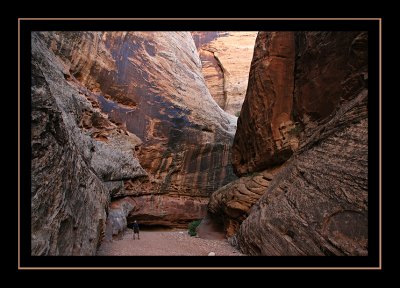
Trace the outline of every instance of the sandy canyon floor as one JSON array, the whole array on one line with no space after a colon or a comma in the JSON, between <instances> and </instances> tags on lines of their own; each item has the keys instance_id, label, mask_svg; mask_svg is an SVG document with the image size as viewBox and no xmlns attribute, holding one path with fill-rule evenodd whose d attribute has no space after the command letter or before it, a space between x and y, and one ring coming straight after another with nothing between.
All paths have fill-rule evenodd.
<instances>
[{"instance_id":1,"label":"sandy canyon floor","mask_svg":"<svg viewBox=\"0 0 400 288\"><path fill-rule=\"evenodd\" d=\"M111 242L103 242L100 247L97 253L98 256L184 256L207 256L210 252L214 252L218 256L244 256L240 252L233 247L225 240L208 240L189 236L186 230L180 230L176 229L172 230L146 231L140 231L140 239L133 240L133 233L131 229L127 229L120 239L115 239Z\"/></svg>"}]
</instances>

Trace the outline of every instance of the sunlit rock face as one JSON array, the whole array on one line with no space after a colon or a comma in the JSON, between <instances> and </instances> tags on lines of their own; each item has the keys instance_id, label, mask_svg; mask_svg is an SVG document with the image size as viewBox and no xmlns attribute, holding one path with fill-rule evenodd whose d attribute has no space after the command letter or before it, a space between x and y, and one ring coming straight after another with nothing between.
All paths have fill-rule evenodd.
<instances>
[{"instance_id":1,"label":"sunlit rock face","mask_svg":"<svg viewBox=\"0 0 400 288\"><path fill-rule=\"evenodd\" d=\"M96 145L94 154L88 163L103 182L112 200L128 197L141 204L135 206L125 205L122 212L117 212L119 206L114 207L112 215L116 219L121 215L126 215L128 222L137 216L144 224L159 224L173 226L184 226L186 222L204 217L206 204L211 193L236 178L230 164L230 149L236 128L236 118L223 111L212 98L204 80L200 58L190 32L39 32L38 36L52 57L52 61L57 64L62 80L74 85L88 105L77 119L77 125ZM129 157L121 160L121 166L116 168L111 164L113 157L103 153L97 147L116 147ZM133 164L128 161L130 156L142 170L134 178L130 173ZM146 201L155 195L163 205L153 205L153 201ZM115 220L118 228L122 222Z\"/></svg>"},{"instance_id":2,"label":"sunlit rock face","mask_svg":"<svg viewBox=\"0 0 400 288\"><path fill-rule=\"evenodd\" d=\"M202 64L202 69L207 87L208 87L212 96L219 106L229 113L236 116L239 114L246 92L251 62L253 55L255 40L258 32L245 31L243 32L192 32L192 34L199 52L200 57Z\"/></svg>"},{"instance_id":3,"label":"sunlit rock face","mask_svg":"<svg viewBox=\"0 0 400 288\"><path fill-rule=\"evenodd\" d=\"M295 40L293 32L263 32L258 35L249 78L249 85L238 122L238 133L236 133L233 148L233 161L236 174L242 175L256 171L261 171L274 165L282 163L290 157L298 145L296 130L292 112L293 106L294 73L295 61Z\"/></svg>"}]
</instances>

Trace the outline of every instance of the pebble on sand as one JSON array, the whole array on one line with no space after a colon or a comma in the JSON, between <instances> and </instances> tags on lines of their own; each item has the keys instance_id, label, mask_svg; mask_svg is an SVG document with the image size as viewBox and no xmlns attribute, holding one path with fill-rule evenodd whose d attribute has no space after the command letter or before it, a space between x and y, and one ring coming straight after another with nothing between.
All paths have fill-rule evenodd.
<instances>
[{"instance_id":1,"label":"pebble on sand","mask_svg":"<svg viewBox=\"0 0 400 288\"><path fill-rule=\"evenodd\" d=\"M215 252L211 252L207 255L210 256L215 256L216 255Z\"/></svg>"}]
</instances>

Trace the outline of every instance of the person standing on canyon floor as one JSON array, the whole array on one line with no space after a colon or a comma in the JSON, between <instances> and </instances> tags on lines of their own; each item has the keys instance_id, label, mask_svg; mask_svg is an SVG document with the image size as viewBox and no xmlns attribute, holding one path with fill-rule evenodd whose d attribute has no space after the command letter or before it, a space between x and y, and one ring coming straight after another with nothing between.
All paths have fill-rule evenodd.
<instances>
[{"instance_id":1,"label":"person standing on canyon floor","mask_svg":"<svg viewBox=\"0 0 400 288\"><path fill-rule=\"evenodd\" d=\"M133 238L135 241L135 234L139 234L136 236L138 236L138 240L140 240L139 233L139 226L136 220L135 220L133 224Z\"/></svg>"}]
</instances>

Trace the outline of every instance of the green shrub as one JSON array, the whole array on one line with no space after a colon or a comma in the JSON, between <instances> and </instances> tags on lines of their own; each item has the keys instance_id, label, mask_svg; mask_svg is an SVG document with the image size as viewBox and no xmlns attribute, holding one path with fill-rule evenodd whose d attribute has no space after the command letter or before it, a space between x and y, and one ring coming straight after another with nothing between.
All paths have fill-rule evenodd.
<instances>
[{"instance_id":1,"label":"green shrub","mask_svg":"<svg viewBox=\"0 0 400 288\"><path fill-rule=\"evenodd\" d=\"M191 236L196 236L197 232L196 234L196 229L199 225L201 221L202 220L195 220L188 224L188 234Z\"/></svg>"}]
</instances>

